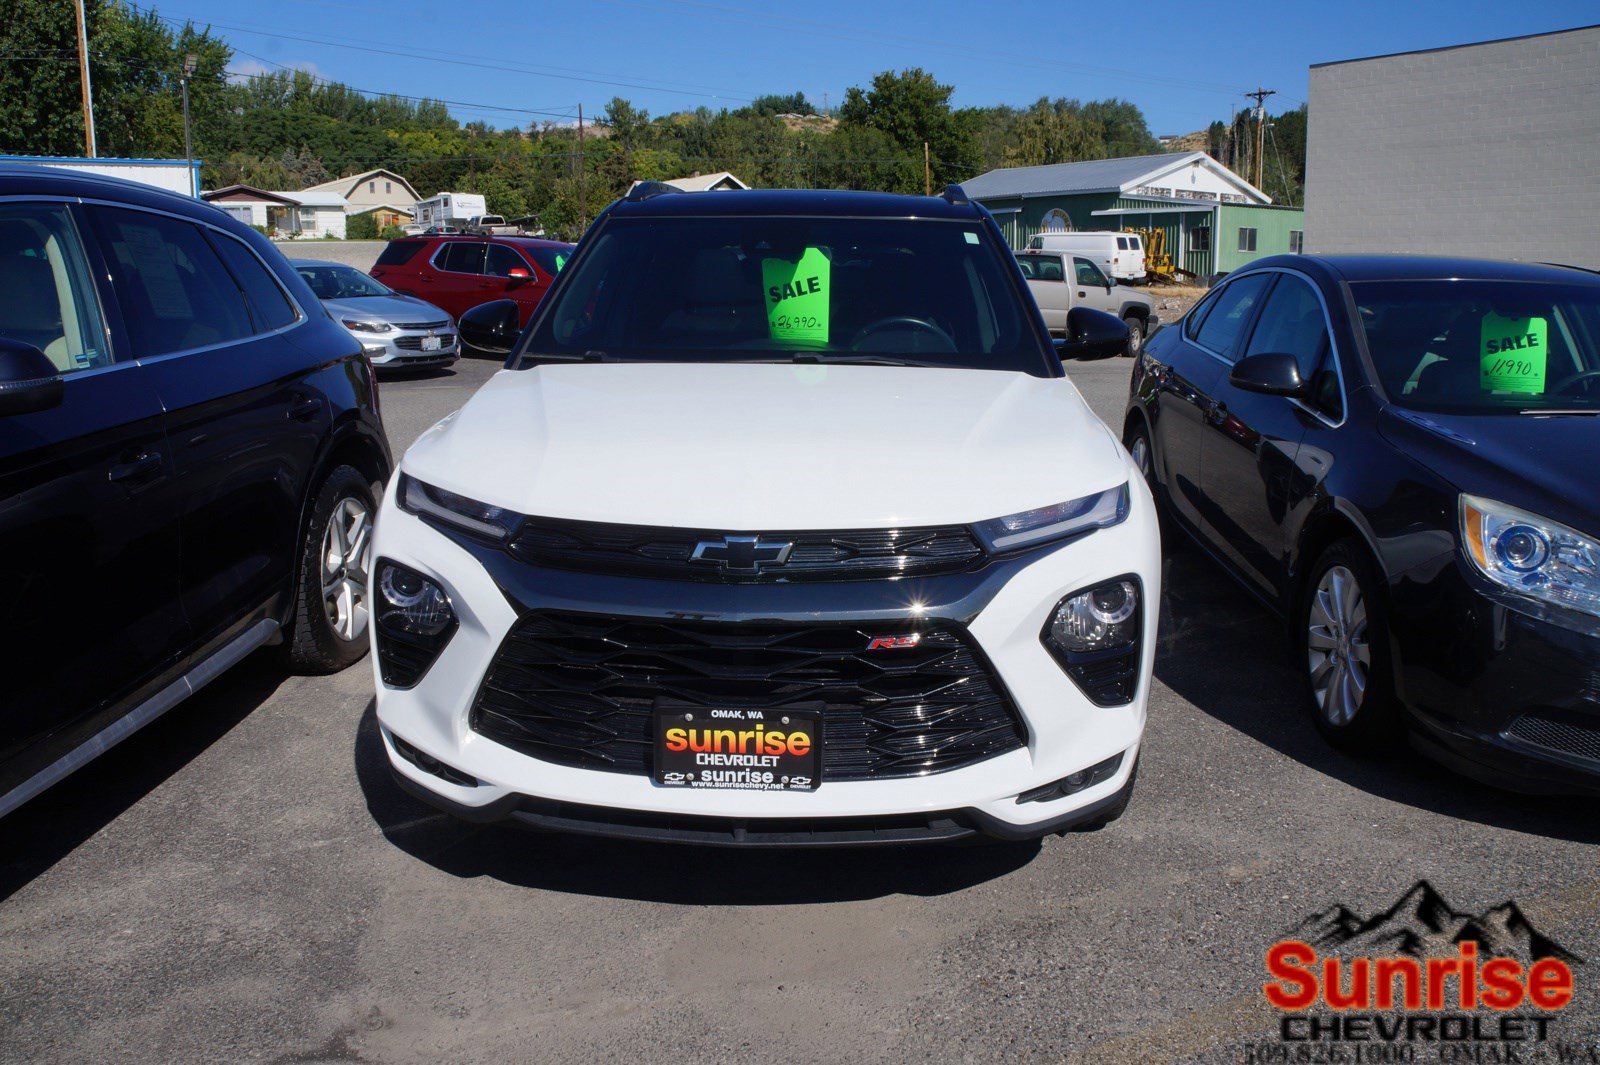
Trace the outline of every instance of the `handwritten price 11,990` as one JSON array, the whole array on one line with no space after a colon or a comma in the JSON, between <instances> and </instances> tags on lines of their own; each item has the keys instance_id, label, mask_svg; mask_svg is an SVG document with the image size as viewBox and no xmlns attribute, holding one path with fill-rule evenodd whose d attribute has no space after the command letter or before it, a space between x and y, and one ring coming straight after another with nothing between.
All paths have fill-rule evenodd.
<instances>
[{"instance_id":1,"label":"handwritten price 11,990","mask_svg":"<svg viewBox=\"0 0 1600 1065\"><path fill-rule=\"evenodd\" d=\"M1515 377L1519 378L1534 376L1537 371L1533 362L1528 360L1502 358L1492 361L1487 368L1490 378Z\"/></svg>"}]
</instances>

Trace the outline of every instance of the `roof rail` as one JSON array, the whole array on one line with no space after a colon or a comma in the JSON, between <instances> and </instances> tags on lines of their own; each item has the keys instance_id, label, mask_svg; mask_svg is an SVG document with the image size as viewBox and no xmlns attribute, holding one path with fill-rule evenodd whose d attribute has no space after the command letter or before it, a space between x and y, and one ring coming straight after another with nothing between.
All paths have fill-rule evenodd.
<instances>
[{"instance_id":1,"label":"roof rail","mask_svg":"<svg viewBox=\"0 0 1600 1065\"><path fill-rule=\"evenodd\" d=\"M641 181L632 187L623 198L629 202L640 202L660 195L672 193L679 193L683 190L661 181Z\"/></svg>"},{"instance_id":2,"label":"roof rail","mask_svg":"<svg viewBox=\"0 0 1600 1065\"><path fill-rule=\"evenodd\" d=\"M941 198L953 205L959 206L969 204L970 200L959 184L947 184Z\"/></svg>"}]
</instances>

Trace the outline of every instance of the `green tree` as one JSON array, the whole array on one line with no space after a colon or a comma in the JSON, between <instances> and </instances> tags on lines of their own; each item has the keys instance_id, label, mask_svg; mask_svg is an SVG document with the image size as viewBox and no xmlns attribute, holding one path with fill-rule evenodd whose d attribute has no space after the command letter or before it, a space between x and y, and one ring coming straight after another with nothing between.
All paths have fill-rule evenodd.
<instances>
[{"instance_id":1,"label":"green tree","mask_svg":"<svg viewBox=\"0 0 1600 1065\"><path fill-rule=\"evenodd\" d=\"M372 212L349 215L346 220L346 238L353 240L370 240L377 239L379 234L376 218Z\"/></svg>"},{"instance_id":2,"label":"green tree","mask_svg":"<svg viewBox=\"0 0 1600 1065\"><path fill-rule=\"evenodd\" d=\"M924 144L928 145L931 156L934 187L958 181L974 172L977 142L976 133L982 114L974 110L953 110L950 103L954 87L938 83L934 76L918 67L898 72L883 72L875 76L870 89L849 88L838 115L842 127L868 128L882 132L907 164L894 167L894 184L890 191L922 192L921 166Z\"/></svg>"}]
</instances>

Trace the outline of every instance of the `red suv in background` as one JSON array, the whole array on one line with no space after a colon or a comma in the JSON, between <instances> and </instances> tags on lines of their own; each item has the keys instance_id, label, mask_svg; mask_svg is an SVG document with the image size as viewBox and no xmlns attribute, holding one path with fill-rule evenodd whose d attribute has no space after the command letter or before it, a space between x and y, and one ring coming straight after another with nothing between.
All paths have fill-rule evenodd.
<instances>
[{"instance_id":1,"label":"red suv in background","mask_svg":"<svg viewBox=\"0 0 1600 1065\"><path fill-rule=\"evenodd\" d=\"M510 298L519 305L519 324L525 326L575 245L562 242L520 237L423 236L394 239L386 246L370 273L390 288L432 303L457 319L470 308L491 301Z\"/></svg>"}]
</instances>

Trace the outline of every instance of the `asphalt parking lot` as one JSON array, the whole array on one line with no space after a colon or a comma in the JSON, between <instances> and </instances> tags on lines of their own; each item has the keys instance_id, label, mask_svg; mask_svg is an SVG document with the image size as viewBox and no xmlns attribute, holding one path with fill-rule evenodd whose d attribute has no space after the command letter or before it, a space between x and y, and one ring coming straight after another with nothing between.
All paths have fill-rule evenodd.
<instances>
[{"instance_id":1,"label":"asphalt parking lot","mask_svg":"<svg viewBox=\"0 0 1600 1065\"><path fill-rule=\"evenodd\" d=\"M532 835L455 823L405 796L390 782L374 727L369 665L329 678L287 678L260 655L0 825L0 1059L72 1061L576 1061L614 1058L747 1061L1236 1060L1276 1023L1261 995L1263 950L1307 915L1340 904L1373 914L1424 877L1457 909L1475 912L1514 898L1532 923L1581 958L1600 959L1600 804L1509 796L1474 785L1402 753L1381 762L1354 761L1325 747L1304 717L1284 638L1265 612L1185 543L1168 544L1161 640L1139 786L1126 818L1104 830L1021 847L776 853L715 851ZM383 409L396 453L497 368L466 361L450 373L384 384ZM1076 364L1071 373L1101 416L1119 425L1129 361ZM1557 1022L1566 1041L1600 1042L1594 961L1579 968L1579 999Z\"/></svg>"}]
</instances>

